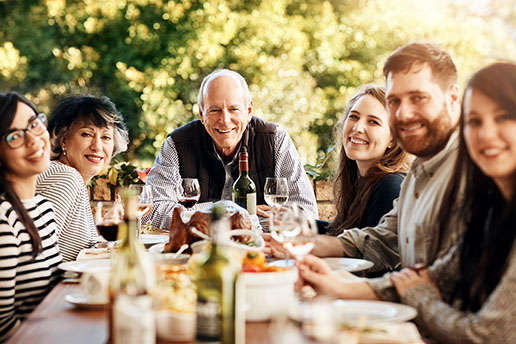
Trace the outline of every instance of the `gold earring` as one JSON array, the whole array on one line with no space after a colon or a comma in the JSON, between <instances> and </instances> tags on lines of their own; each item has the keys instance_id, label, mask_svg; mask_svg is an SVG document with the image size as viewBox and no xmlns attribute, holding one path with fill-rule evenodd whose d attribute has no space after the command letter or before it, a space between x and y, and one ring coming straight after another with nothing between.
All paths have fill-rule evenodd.
<instances>
[{"instance_id":1,"label":"gold earring","mask_svg":"<svg viewBox=\"0 0 516 344\"><path fill-rule=\"evenodd\" d=\"M63 153L63 155L66 156L67 154L65 149L63 148L62 147Z\"/></svg>"}]
</instances>

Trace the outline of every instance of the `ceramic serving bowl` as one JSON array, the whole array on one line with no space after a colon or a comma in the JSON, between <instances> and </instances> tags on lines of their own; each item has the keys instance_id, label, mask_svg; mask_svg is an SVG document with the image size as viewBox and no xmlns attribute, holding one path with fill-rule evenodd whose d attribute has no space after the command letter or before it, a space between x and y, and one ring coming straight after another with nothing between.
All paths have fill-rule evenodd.
<instances>
[{"instance_id":1,"label":"ceramic serving bowl","mask_svg":"<svg viewBox=\"0 0 516 344\"><path fill-rule=\"evenodd\" d=\"M271 272L251 273L242 273L241 277L244 281L246 306L246 321L264 321L285 313L288 309L291 303L296 302L294 285L298 277L298 272L296 268L292 268L286 271Z\"/></svg>"},{"instance_id":2,"label":"ceramic serving bowl","mask_svg":"<svg viewBox=\"0 0 516 344\"><path fill-rule=\"evenodd\" d=\"M260 234L252 230L242 229L237 229L228 231L228 237L225 243L225 245L239 252L240 254L245 255L249 251L261 251L264 249L265 245L264 239L262 238ZM191 244L190 246L194 254L202 251L209 242L210 241L205 240L201 240ZM253 245L236 242L235 239L244 236L250 237L250 242L253 242Z\"/></svg>"}]
</instances>

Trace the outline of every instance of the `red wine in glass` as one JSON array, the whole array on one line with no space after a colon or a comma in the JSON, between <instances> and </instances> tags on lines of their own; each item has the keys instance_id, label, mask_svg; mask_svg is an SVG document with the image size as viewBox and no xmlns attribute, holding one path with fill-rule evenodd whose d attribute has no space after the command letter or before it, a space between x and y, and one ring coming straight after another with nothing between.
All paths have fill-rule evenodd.
<instances>
[{"instance_id":1,"label":"red wine in glass","mask_svg":"<svg viewBox=\"0 0 516 344\"><path fill-rule=\"evenodd\" d=\"M179 204L188 209L194 206L200 198L201 193L199 181L195 178L183 178L178 184L176 188L176 193L177 199Z\"/></svg>"},{"instance_id":2,"label":"red wine in glass","mask_svg":"<svg viewBox=\"0 0 516 344\"><path fill-rule=\"evenodd\" d=\"M196 198L192 198L194 199L180 199L179 202L182 206L186 208L190 208L194 206L197 203L198 199Z\"/></svg>"},{"instance_id":3,"label":"red wine in glass","mask_svg":"<svg viewBox=\"0 0 516 344\"><path fill-rule=\"evenodd\" d=\"M118 223L110 222L105 223L97 224L96 226L99 233L106 241L110 242L115 241L117 240L118 230Z\"/></svg>"}]
</instances>

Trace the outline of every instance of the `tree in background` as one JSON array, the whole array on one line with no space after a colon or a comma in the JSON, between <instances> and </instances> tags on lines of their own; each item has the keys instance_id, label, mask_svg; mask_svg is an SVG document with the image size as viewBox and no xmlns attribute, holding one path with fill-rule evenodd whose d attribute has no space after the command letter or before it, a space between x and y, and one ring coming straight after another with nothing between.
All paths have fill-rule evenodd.
<instances>
[{"instance_id":1,"label":"tree in background","mask_svg":"<svg viewBox=\"0 0 516 344\"><path fill-rule=\"evenodd\" d=\"M465 80L473 70L494 59L505 59L516 56L516 43L509 24L486 11L480 15L472 14L465 1L438 1L432 2L364 0L303 1L295 0L213 0L209 1L119 0L45 0L0 1L0 89L17 91L26 94L43 110L51 108L59 98L72 93L86 93L109 96L125 115L131 134L131 144L124 158L150 165L168 133L198 116L197 91L202 78L216 68L230 68L238 71L248 80L255 103L255 115L277 123L289 131L304 161L313 164L324 157L326 149L333 144L332 129L350 96L361 84L373 82L383 84L382 67L386 56L396 48L412 40L429 40L439 43L451 52L458 64L461 80ZM493 6L511 9L510 1L493 0ZM513 9L505 14L508 19L515 13Z\"/></svg>"}]
</instances>

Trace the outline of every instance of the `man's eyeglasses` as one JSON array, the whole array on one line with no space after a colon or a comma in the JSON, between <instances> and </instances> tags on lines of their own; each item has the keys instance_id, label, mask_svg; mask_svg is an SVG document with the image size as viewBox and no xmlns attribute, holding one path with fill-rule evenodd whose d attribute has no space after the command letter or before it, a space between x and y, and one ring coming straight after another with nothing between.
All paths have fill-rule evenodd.
<instances>
[{"instance_id":1,"label":"man's eyeglasses","mask_svg":"<svg viewBox=\"0 0 516 344\"><path fill-rule=\"evenodd\" d=\"M45 114L41 113L31 121L26 129L13 129L8 131L1 136L10 148L15 149L20 147L25 144L26 134L27 131L36 136L42 135L46 130L47 119Z\"/></svg>"}]
</instances>

